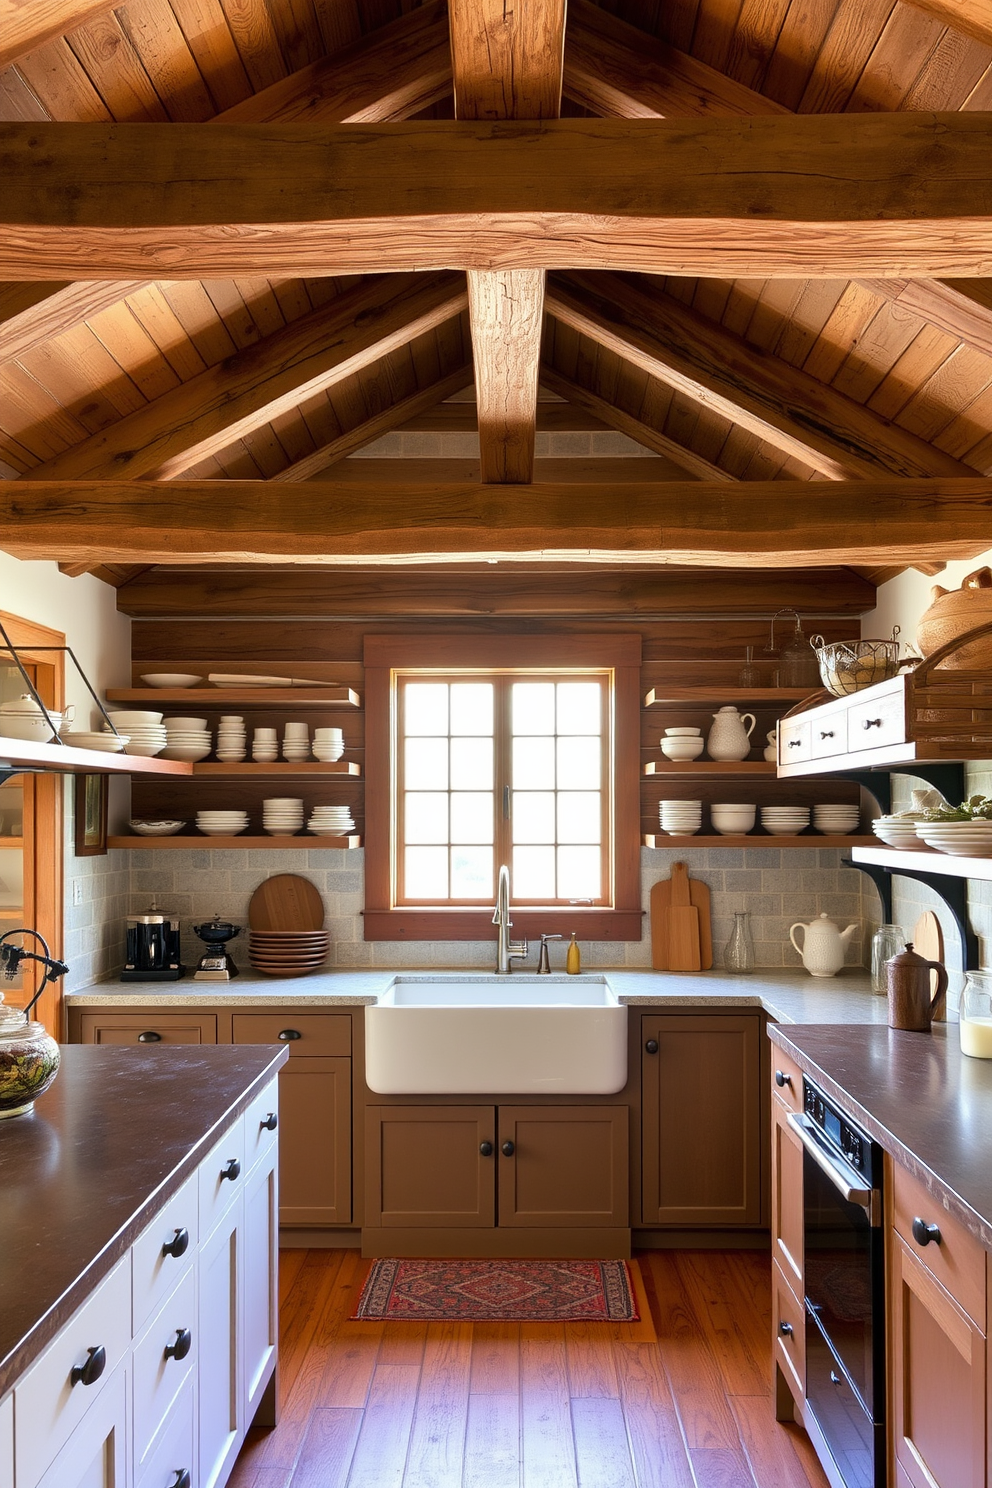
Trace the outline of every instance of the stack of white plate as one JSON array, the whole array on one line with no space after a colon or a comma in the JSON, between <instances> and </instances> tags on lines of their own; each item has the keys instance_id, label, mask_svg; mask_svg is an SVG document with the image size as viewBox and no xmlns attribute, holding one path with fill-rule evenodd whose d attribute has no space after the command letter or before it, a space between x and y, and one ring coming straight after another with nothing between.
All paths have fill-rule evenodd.
<instances>
[{"instance_id":1,"label":"stack of white plate","mask_svg":"<svg viewBox=\"0 0 992 1488\"><path fill-rule=\"evenodd\" d=\"M308 830L315 835L328 836L345 836L354 830L355 824L348 806L315 806L308 821Z\"/></svg>"},{"instance_id":2,"label":"stack of white plate","mask_svg":"<svg viewBox=\"0 0 992 1488\"><path fill-rule=\"evenodd\" d=\"M237 762L243 760L246 754L246 730L243 716L223 715L220 720L217 739L217 757L218 761Z\"/></svg>"},{"instance_id":3,"label":"stack of white plate","mask_svg":"<svg viewBox=\"0 0 992 1488\"><path fill-rule=\"evenodd\" d=\"M854 804L819 804L814 806L814 826L817 831L824 834L845 834L853 832L857 829L860 819L860 808Z\"/></svg>"},{"instance_id":4,"label":"stack of white plate","mask_svg":"<svg viewBox=\"0 0 992 1488\"><path fill-rule=\"evenodd\" d=\"M71 747L111 753L121 752L129 742L130 736L126 734L115 735L109 732L80 731L76 732L64 732L59 735L64 743Z\"/></svg>"},{"instance_id":5,"label":"stack of white plate","mask_svg":"<svg viewBox=\"0 0 992 1488\"><path fill-rule=\"evenodd\" d=\"M769 806L761 808L761 824L766 831L774 835L797 835L810 824L810 811L808 807L786 806Z\"/></svg>"},{"instance_id":6,"label":"stack of white plate","mask_svg":"<svg viewBox=\"0 0 992 1488\"><path fill-rule=\"evenodd\" d=\"M262 763L268 763L275 762L278 758L278 737L277 730L273 727L256 727L253 734L252 757L255 762Z\"/></svg>"},{"instance_id":7,"label":"stack of white plate","mask_svg":"<svg viewBox=\"0 0 992 1488\"><path fill-rule=\"evenodd\" d=\"M917 834L927 846L949 855L965 857L992 857L992 820L973 820L952 822L918 822L916 828Z\"/></svg>"},{"instance_id":8,"label":"stack of white plate","mask_svg":"<svg viewBox=\"0 0 992 1488\"><path fill-rule=\"evenodd\" d=\"M926 851L926 845L916 833L917 819L893 814L887 814L873 820L871 824L873 833L887 845L895 849L905 851Z\"/></svg>"},{"instance_id":9,"label":"stack of white plate","mask_svg":"<svg viewBox=\"0 0 992 1488\"><path fill-rule=\"evenodd\" d=\"M162 720L162 713L148 710L132 711L109 711L108 716L119 733L127 733L129 737L128 753L139 757L152 757L159 754L167 745L167 732ZM104 731L111 735L111 729L105 724Z\"/></svg>"},{"instance_id":10,"label":"stack of white plate","mask_svg":"<svg viewBox=\"0 0 992 1488\"><path fill-rule=\"evenodd\" d=\"M269 798L263 801L263 827L270 835L292 835L300 830L304 823L304 804L301 798Z\"/></svg>"},{"instance_id":11,"label":"stack of white plate","mask_svg":"<svg viewBox=\"0 0 992 1488\"><path fill-rule=\"evenodd\" d=\"M336 762L344 752L343 730L338 727L316 728L314 732L313 751L314 755L320 762Z\"/></svg>"},{"instance_id":12,"label":"stack of white plate","mask_svg":"<svg viewBox=\"0 0 992 1488\"><path fill-rule=\"evenodd\" d=\"M282 750L284 758L289 762L302 762L310 759L310 743L308 725L304 722L287 722L285 726Z\"/></svg>"},{"instance_id":13,"label":"stack of white plate","mask_svg":"<svg viewBox=\"0 0 992 1488\"><path fill-rule=\"evenodd\" d=\"M663 832L672 835L693 835L700 830L702 814L702 803L698 801L672 800L661 800L659 807L660 822Z\"/></svg>"},{"instance_id":14,"label":"stack of white plate","mask_svg":"<svg viewBox=\"0 0 992 1488\"><path fill-rule=\"evenodd\" d=\"M179 717L163 719L168 738L167 745L162 751L162 758L192 762L200 761L209 755L212 744L212 738L206 719Z\"/></svg>"},{"instance_id":15,"label":"stack of white plate","mask_svg":"<svg viewBox=\"0 0 992 1488\"><path fill-rule=\"evenodd\" d=\"M203 834L220 836L237 835L246 830L249 820L247 811L241 810L199 810L196 817L196 826Z\"/></svg>"}]
</instances>

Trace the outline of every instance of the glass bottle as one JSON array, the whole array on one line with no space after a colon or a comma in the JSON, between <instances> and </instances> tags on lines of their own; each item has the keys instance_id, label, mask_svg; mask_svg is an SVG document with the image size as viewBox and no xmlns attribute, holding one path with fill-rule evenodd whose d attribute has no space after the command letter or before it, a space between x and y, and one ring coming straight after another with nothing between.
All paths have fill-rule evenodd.
<instances>
[{"instance_id":1,"label":"glass bottle","mask_svg":"<svg viewBox=\"0 0 992 1488\"><path fill-rule=\"evenodd\" d=\"M873 994L887 996L887 978L885 965L888 960L905 950L905 936L901 928L895 925L883 924L873 933L871 953L871 989Z\"/></svg>"},{"instance_id":2,"label":"glass bottle","mask_svg":"<svg viewBox=\"0 0 992 1488\"><path fill-rule=\"evenodd\" d=\"M749 926L749 912L743 911L735 911L735 923L724 953L724 962L726 970L739 975L749 974L754 971L755 963L754 947Z\"/></svg>"},{"instance_id":3,"label":"glass bottle","mask_svg":"<svg viewBox=\"0 0 992 1488\"><path fill-rule=\"evenodd\" d=\"M992 971L967 971L960 1005L959 1026L962 1054L977 1058L992 1059Z\"/></svg>"},{"instance_id":4,"label":"glass bottle","mask_svg":"<svg viewBox=\"0 0 992 1488\"><path fill-rule=\"evenodd\" d=\"M760 672L753 662L753 646L749 644L746 648L746 657L745 664L739 673L738 682L740 687L755 688L760 686Z\"/></svg>"}]
</instances>

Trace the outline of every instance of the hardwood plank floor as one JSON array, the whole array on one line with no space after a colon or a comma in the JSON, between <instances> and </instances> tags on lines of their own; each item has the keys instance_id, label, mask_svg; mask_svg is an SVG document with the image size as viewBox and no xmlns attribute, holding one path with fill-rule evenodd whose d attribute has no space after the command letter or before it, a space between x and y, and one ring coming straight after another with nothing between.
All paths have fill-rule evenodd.
<instances>
[{"instance_id":1,"label":"hardwood plank floor","mask_svg":"<svg viewBox=\"0 0 992 1488\"><path fill-rule=\"evenodd\" d=\"M281 1251L281 1330L280 1425L271 1431L252 1429L230 1479L230 1488L829 1488L803 1430L774 1421L771 1382L770 1258L756 1251L642 1252L635 1278L643 1318L636 1324L435 1324L350 1322L350 1313L368 1266L354 1251Z\"/></svg>"}]
</instances>

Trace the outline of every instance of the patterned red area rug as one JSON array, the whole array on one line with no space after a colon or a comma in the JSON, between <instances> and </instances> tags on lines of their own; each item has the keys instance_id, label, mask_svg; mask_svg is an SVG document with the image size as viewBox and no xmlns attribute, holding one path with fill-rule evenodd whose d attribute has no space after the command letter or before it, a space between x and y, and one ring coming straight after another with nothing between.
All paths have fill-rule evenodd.
<instances>
[{"instance_id":1,"label":"patterned red area rug","mask_svg":"<svg viewBox=\"0 0 992 1488\"><path fill-rule=\"evenodd\" d=\"M624 1261L568 1260L518 1260L380 1259L373 1263L352 1319L439 1321L545 1321L549 1322L590 1321L632 1322L639 1319L629 1269Z\"/></svg>"}]
</instances>

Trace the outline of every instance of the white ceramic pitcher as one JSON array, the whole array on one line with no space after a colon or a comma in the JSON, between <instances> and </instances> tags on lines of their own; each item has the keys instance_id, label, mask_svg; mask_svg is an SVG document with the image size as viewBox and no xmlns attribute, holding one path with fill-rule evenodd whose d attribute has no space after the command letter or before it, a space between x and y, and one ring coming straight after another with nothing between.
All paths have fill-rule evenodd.
<instances>
[{"instance_id":1,"label":"white ceramic pitcher","mask_svg":"<svg viewBox=\"0 0 992 1488\"><path fill-rule=\"evenodd\" d=\"M790 927L790 940L802 958L804 967L813 977L833 977L844 965L846 948L858 925L853 923L841 931L836 924L824 913L810 923L797 922ZM797 942L796 932L799 928L805 930L802 946Z\"/></svg>"},{"instance_id":2,"label":"white ceramic pitcher","mask_svg":"<svg viewBox=\"0 0 992 1488\"><path fill-rule=\"evenodd\" d=\"M755 715L747 714L741 715L732 704L721 708L713 717L714 721L710 729L707 740L707 752L713 761L743 761L750 752L750 737L755 725Z\"/></svg>"}]
</instances>

